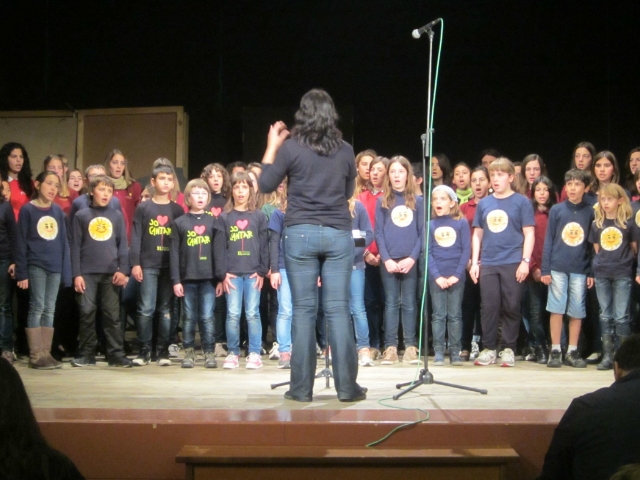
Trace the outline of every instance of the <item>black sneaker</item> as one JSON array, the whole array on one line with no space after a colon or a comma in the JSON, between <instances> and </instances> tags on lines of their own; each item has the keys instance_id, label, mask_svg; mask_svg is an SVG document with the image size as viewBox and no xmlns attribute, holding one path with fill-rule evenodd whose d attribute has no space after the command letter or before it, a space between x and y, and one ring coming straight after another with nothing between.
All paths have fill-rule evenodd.
<instances>
[{"instance_id":1,"label":"black sneaker","mask_svg":"<svg viewBox=\"0 0 640 480\"><path fill-rule=\"evenodd\" d=\"M91 366L95 366L96 365L96 361L95 356L91 355L84 355L74 358L71 362L72 366L77 367Z\"/></svg>"},{"instance_id":2,"label":"black sneaker","mask_svg":"<svg viewBox=\"0 0 640 480\"><path fill-rule=\"evenodd\" d=\"M138 356L132 362L134 366L141 366L148 365L150 361L151 357L149 350L142 348L140 351Z\"/></svg>"},{"instance_id":3,"label":"black sneaker","mask_svg":"<svg viewBox=\"0 0 640 480\"><path fill-rule=\"evenodd\" d=\"M561 368L562 364L562 355L561 351L557 350L552 350L549 356L548 362L547 363L547 367L552 368Z\"/></svg>"},{"instance_id":4,"label":"black sneaker","mask_svg":"<svg viewBox=\"0 0 640 480\"><path fill-rule=\"evenodd\" d=\"M163 348L159 350L157 354L158 358L157 362L158 366L170 366L171 364L170 354L168 348Z\"/></svg>"},{"instance_id":5,"label":"black sneaker","mask_svg":"<svg viewBox=\"0 0 640 480\"><path fill-rule=\"evenodd\" d=\"M587 368L587 362L582 358L577 350L573 350L565 356L564 363L565 365L574 367L575 368Z\"/></svg>"},{"instance_id":6,"label":"black sneaker","mask_svg":"<svg viewBox=\"0 0 640 480\"><path fill-rule=\"evenodd\" d=\"M125 356L115 358L109 360L108 365L112 367L116 367L129 368L133 367L133 361L129 359L129 358Z\"/></svg>"}]
</instances>

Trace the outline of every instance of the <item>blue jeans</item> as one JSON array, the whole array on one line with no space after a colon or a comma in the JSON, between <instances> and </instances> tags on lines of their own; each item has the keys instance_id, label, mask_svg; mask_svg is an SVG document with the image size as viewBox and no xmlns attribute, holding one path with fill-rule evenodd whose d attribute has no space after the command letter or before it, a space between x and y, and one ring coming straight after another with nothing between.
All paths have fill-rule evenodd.
<instances>
[{"instance_id":1,"label":"blue jeans","mask_svg":"<svg viewBox=\"0 0 640 480\"><path fill-rule=\"evenodd\" d=\"M9 265L11 264L10 260L0 260L0 350L5 351L13 351L14 346L13 339L13 324L12 301L12 285L11 278L8 272Z\"/></svg>"},{"instance_id":2,"label":"blue jeans","mask_svg":"<svg viewBox=\"0 0 640 480\"><path fill-rule=\"evenodd\" d=\"M403 336L405 348L411 346L417 347L416 332L416 294L418 275L418 266L414 265L409 272L405 274L388 272L382 263L380 268L385 297L384 320L385 348L398 346L398 335L400 312L402 312L402 320Z\"/></svg>"},{"instance_id":3,"label":"blue jeans","mask_svg":"<svg viewBox=\"0 0 640 480\"><path fill-rule=\"evenodd\" d=\"M61 273L52 273L33 265L28 265L28 277L30 294L29 311L27 322L28 328L49 327L53 327L54 318L56 303L61 277Z\"/></svg>"},{"instance_id":4,"label":"blue jeans","mask_svg":"<svg viewBox=\"0 0 640 480\"><path fill-rule=\"evenodd\" d=\"M278 311L276 325L278 343L280 353L291 353L291 334L292 312L292 302L290 286L288 280L286 269L280 269L281 283L277 291L278 301Z\"/></svg>"},{"instance_id":5,"label":"blue jeans","mask_svg":"<svg viewBox=\"0 0 640 480\"><path fill-rule=\"evenodd\" d=\"M240 320L244 298L245 313L247 321L249 342L248 349L248 353L255 353L260 354L262 345L262 327L259 310L260 298L260 290L255 288L256 278L252 278L248 275L243 276L238 276L231 281L235 289L226 295L227 307L226 330L228 351L238 356L240 352Z\"/></svg>"},{"instance_id":6,"label":"blue jeans","mask_svg":"<svg viewBox=\"0 0 640 480\"><path fill-rule=\"evenodd\" d=\"M448 329L448 336L449 350L452 355L457 355L461 352L462 326L462 301L465 285L465 277L463 279L447 289L441 289L433 279L429 278L429 285L432 302L432 324L433 346L436 353L444 354L445 350L445 333Z\"/></svg>"},{"instance_id":7,"label":"blue jeans","mask_svg":"<svg viewBox=\"0 0 640 480\"><path fill-rule=\"evenodd\" d=\"M214 351L213 337L214 325L215 286L212 280L203 280L201 281L186 281L182 283L184 292L183 303L184 316L183 323L183 345L185 349L195 347L195 335L196 323L198 324L201 338L203 352L210 353Z\"/></svg>"},{"instance_id":8,"label":"blue jeans","mask_svg":"<svg viewBox=\"0 0 640 480\"><path fill-rule=\"evenodd\" d=\"M172 284L168 268L159 269L143 268L143 280L139 286L137 316L136 323L138 340L141 347L151 351L154 312L158 310L159 316L157 347L158 352L168 347L171 324L171 314L173 295Z\"/></svg>"},{"instance_id":9,"label":"blue jeans","mask_svg":"<svg viewBox=\"0 0 640 480\"><path fill-rule=\"evenodd\" d=\"M630 335L629 309L629 302L631 291L631 278L595 278L596 291L600 307L600 319L602 334L607 335L627 336Z\"/></svg>"},{"instance_id":10,"label":"blue jeans","mask_svg":"<svg viewBox=\"0 0 640 480\"><path fill-rule=\"evenodd\" d=\"M350 293L350 309L354 324L357 349L369 348L369 327L365 308L364 295L365 276L364 269L353 269L351 276Z\"/></svg>"},{"instance_id":11,"label":"blue jeans","mask_svg":"<svg viewBox=\"0 0 640 480\"><path fill-rule=\"evenodd\" d=\"M365 300L365 305L369 328L369 339L370 347L382 350L383 344L383 323L384 301L384 291L381 278L381 269L384 269L384 265L374 266L365 263L365 290L364 294Z\"/></svg>"},{"instance_id":12,"label":"blue jeans","mask_svg":"<svg viewBox=\"0 0 640 480\"><path fill-rule=\"evenodd\" d=\"M354 256L354 245L351 232L317 225L302 224L284 228L284 243L285 261L293 302L291 375L290 392L294 398L312 398L317 357L316 356L316 323L318 308L318 275L322 280L322 303L332 355L335 387L339 398L347 399L357 397L362 392L356 381L358 369L357 353L349 307L349 288Z\"/></svg>"}]
</instances>

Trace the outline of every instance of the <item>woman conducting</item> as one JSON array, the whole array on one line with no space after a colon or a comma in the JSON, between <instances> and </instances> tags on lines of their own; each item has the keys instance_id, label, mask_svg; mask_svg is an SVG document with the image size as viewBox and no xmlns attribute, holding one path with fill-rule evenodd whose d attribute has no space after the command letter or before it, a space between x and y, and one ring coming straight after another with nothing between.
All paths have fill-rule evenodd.
<instances>
[{"instance_id":1,"label":"woman conducting","mask_svg":"<svg viewBox=\"0 0 640 480\"><path fill-rule=\"evenodd\" d=\"M263 160L264 168L259 180L260 191L267 193L273 191L288 176L288 205L285 217L283 237L286 268L291 289L293 309L292 330L291 382L284 398L302 402L312 401L316 361L316 323L318 303L318 278L321 282L323 307L331 350L336 391L339 401L350 402L366 399L366 389L357 384L357 353L349 305L349 290L353 259L354 242L351 231L352 221L346 200L352 196L355 186L356 170L353 148L343 140L337 125L338 116L331 98L325 91L314 89L305 94L295 115L295 124L290 134L283 122L277 122L270 128L267 147Z\"/></svg>"}]
</instances>

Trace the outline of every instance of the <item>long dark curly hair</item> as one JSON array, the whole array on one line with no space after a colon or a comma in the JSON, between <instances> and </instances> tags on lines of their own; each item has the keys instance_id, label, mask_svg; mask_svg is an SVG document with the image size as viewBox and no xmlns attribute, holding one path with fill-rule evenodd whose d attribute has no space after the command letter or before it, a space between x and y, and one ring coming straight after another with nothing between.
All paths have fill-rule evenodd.
<instances>
[{"instance_id":1,"label":"long dark curly hair","mask_svg":"<svg viewBox=\"0 0 640 480\"><path fill-rule=\"evenodd\" d=\"M24 158L24 162L21 170L18 174L18 182L21 190L30 198L33 193L32 174L28 153L22 144L11 142L2 146L0 150L0 172L3 178L8 180L9 174L9 170L8 157L14 149L21 149Z\"/></svg>"},{"instance_id":2,"label":"long dark curly hair","mask_svg":"<svg viewBox=\"0 0 640 480\"><path fill-rule=\"evenodd\" d=\"M319 89L312 89L302 97L299 108L295 115L295 125L291 132L291 138L295 139L299 144L307 147L322 156L329 156L337 152L342 147L342 133L337 127L337 122L339 118L332 99L326 91Z\"/></svg>"}]
</instances>

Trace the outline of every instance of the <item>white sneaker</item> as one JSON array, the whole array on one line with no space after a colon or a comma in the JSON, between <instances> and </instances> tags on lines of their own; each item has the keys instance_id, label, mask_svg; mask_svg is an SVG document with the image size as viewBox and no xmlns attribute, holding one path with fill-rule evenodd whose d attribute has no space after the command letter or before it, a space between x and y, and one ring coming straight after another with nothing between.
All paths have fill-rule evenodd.
<instances>
[{"instance_id":1,"label":"white sneaker","mask_svg":"<svg viewBox=\"0 0 640 480\"><path fill-rule=\"evenodd\" d=\"M168 346L169 356L175 358L179 357L179 355L180 347L176 344L172 344Z\"/></svg>"},{"instance_id":2,"label":"white sneaker","mask_svg":"<svg viewBox=\"0 0 640 480\"><path fill-rule=\"evenodd\" d=\"M237 355L230 353L225 359L225 360L223 364L223 369L233 369L238 368L239 364L239 360Z\"/></svg>"},{"instance_id":3,"label":"white sneaker","mask_svg":"<svg viewBox=\"0 0 640 480\"><path fill-rule=\"evenodd\" d=\"M499 355L501 359L500 366L503 367L514 367L515 365L515 356L513 351L509 348L505 348ZM494 361L495 363L495 358Z\"/></svg>"},{"instance_id":4,"label":"white sneaker","mask_svg":"<svg viewBox=\"0 0 640 480\"><path fill-rule=\"evenodd\" d=\"M472 361L478 358L480 352L479 350L479 346L478 342L471 342L471 351L468 359Z\"/></svg>"},{"instance_id":5,"label":"white sneaker","mask_svg":"<svg viewBox=\"0 0 640 480\"><path fill-rule=\"evenodd\" d=\"M278 343L274 342L273 341L273 345L269 353L269 360L278 360L280 357L279 347Z\"/></svg>"},{"instance_id":6,"label":"white sneaker","mask_svg":"<svg viewBox=\"0 0 640 480\"><path fill-rule=\"evenodd\" d=\"M479 355L477 359L475 360L474 365L486 366L492 364L496 364L496 351L494 350L484 349Z\"/></svg>"},{"instance_id":7,"label":"white sneaker","mask_svg":"<svg viewBox=\"0 0 640 480\"><path fill-rule=\"evenodd\" d=\"M358 351L358 362L359 366L365 367L368 366L375 366L375 364L371 358L370 354L370 350L367 348L363 348Z\"/></svg>"},{"instance_id":8,"label":"white sneaker","mask_svg":"<svg viewBox=\"0 0 640 480\"><path fill-rule=\"evenodd\" d=\"M263 365L261 357L256 353L254 352L249 354L247 358L246 369L258 369L262 368Z\"/></svg>"}]
</instances>

